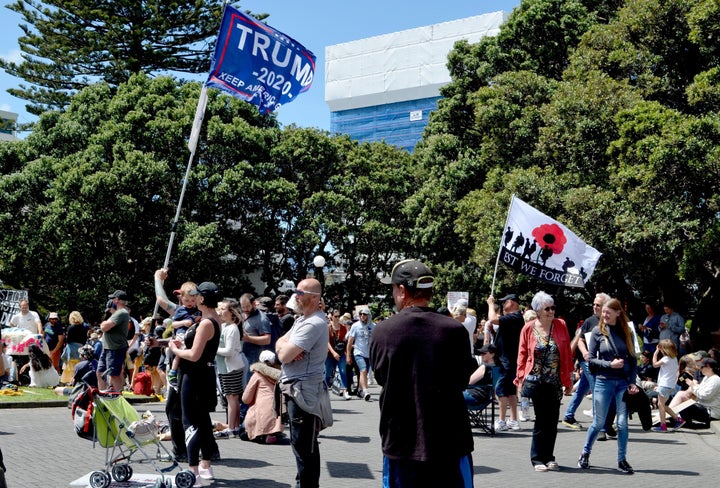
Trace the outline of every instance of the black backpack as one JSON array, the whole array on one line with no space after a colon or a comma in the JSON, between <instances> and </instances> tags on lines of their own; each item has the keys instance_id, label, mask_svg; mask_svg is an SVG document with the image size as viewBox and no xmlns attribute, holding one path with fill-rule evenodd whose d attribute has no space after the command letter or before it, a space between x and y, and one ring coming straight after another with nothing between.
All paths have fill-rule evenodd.
<instances>
[{"instance_id":1,"label":"black backpack","mask_svg":"<svg viewBox=\"0 0 720 488\"><path fill-rule=\"evenodd\" d=\"M86 439L91 440L95 440L94 424L92 420L94 404L94 393L95 389L86 385L81 385L77 392L74 391L74 396L71 397L71 414L76 434L80 437Z\"/></svg>"}]
</instances>

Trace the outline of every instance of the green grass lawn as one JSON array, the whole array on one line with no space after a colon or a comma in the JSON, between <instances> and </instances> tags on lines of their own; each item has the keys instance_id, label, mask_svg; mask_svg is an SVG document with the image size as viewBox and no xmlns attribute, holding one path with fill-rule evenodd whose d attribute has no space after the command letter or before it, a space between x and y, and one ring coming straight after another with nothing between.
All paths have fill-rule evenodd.
<instances>
[{"instance_id":1,"label":"green grass lawn","mask_svg":"<svg viewBox=\"0 0 720 488\"><path fill-rule=\"evenodd\" d=\"M54 393L53 388L19 387L19 392L22 392L22 395L6 395L0 394L0 405L16 403L42 403L50 401L65 402L70 398L67 396L60 396ZM125 391L124 395L128 400L137 399L147 400L151 397L140 395L136 395Z\"/></svg>"},{"instance_id":2,"label":"green grass lawn","mask_svg":"<svg viewBox=\"0 0 720 488\"><path fill-rule=\"evenodd\" d=\"M14 403L37 402L44 402L57 400L61 400L64 398L55 394L53 388L19 387L18 391L22 393L22 395L12 395L14 396L0 394L0 403Z\"/></svg>"}]
</instances>

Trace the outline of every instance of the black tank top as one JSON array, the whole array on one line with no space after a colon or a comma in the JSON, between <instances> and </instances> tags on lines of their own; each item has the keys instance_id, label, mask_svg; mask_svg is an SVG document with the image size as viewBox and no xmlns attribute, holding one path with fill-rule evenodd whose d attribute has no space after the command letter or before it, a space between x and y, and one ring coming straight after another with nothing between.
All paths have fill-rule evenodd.
<instances>
[{"instance_id":1,"label":"black tank top","mask_svg":"<svg viewBox=\"0 0 720 488\"><path fill-rule=\"evenodd\" d=\"M214 363L220 340L220 327L218 323L215 319L208 319L212 322L214 331L213 337L207 341L199 359L195 362L181 358L180 368L183 372L187 373L208 367ZM193 324L188 330L185 335L184 342L187 349L191 349L193 345L197 330L198 324Z\"/></svg>"}]
</instances>

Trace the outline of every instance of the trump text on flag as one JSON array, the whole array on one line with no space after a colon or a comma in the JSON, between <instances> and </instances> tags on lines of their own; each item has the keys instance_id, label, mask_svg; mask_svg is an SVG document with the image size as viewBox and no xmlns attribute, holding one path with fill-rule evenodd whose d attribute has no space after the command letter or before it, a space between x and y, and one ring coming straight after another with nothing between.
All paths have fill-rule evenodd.
<instances>
[{"instance_id":1,"label":"trump text on flag","mask_svg":"<svg viewBox=\"0 0 720 488\"><path fill-rule=\"evenodd\" d=\"M220 89L257 106L261 113L270 112L291 101L299 94L309 89L313 80L315 68L315 56L294 39L228 5L224 14L208 79L205 85Z\"/></svg>"}]
</instances>

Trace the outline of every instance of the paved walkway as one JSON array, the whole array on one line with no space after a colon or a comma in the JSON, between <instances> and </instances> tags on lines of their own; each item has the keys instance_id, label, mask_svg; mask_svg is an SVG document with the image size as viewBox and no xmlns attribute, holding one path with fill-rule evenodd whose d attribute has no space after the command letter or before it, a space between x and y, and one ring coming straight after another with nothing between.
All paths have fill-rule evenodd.
<instances>
[{"instance_id":1,"label":"paved walkway","mask_svg":"<svg viewBox=\"0 0 720 488\"><path fill-rule=\"evenodd\" d=\"M687 484L716 484L720 448L720 435L711 430L697 431L684 430L666 434L643 432L636 417L631 423L628 459L637 472L633 477L616 472L616 441L597 442L591 457L591 469L583 472L574 465L586 434L559 426L556 456L562 468L560 472L536 473L530 468L529 455L531 423L522 423L524 431L501 433L493 438L475 431L474 473L476 486L494 487L532 484L537 487L552 486L580 486L584 483L638 487L681 486ZM0 443L8 470L7 479L9 488L64 488L83 476L104 466L105 450L77 437L73 432L69 409L62 407L0 410ZM378 386L372 386L373 401L369 403L358 399L348 401L332 396L336 425L320 433L320 445L323 468L320 483L321 487L381 487L382 460L378 432ZM219 442L222 458L215 466L216 480L212 487L288 488L294 486L295 462L289 445L267 446L229 438ZM139 410L149 409L164 419L163 404L136 404ZM141 465L134 468L136 473L154 473L150 465ZM224 414L217 412L212 418L222 420ZM581 408L589 408L589 401L585 400ZM112 487L124 486L113 481Z\"/></svg>"}]
</instances>

